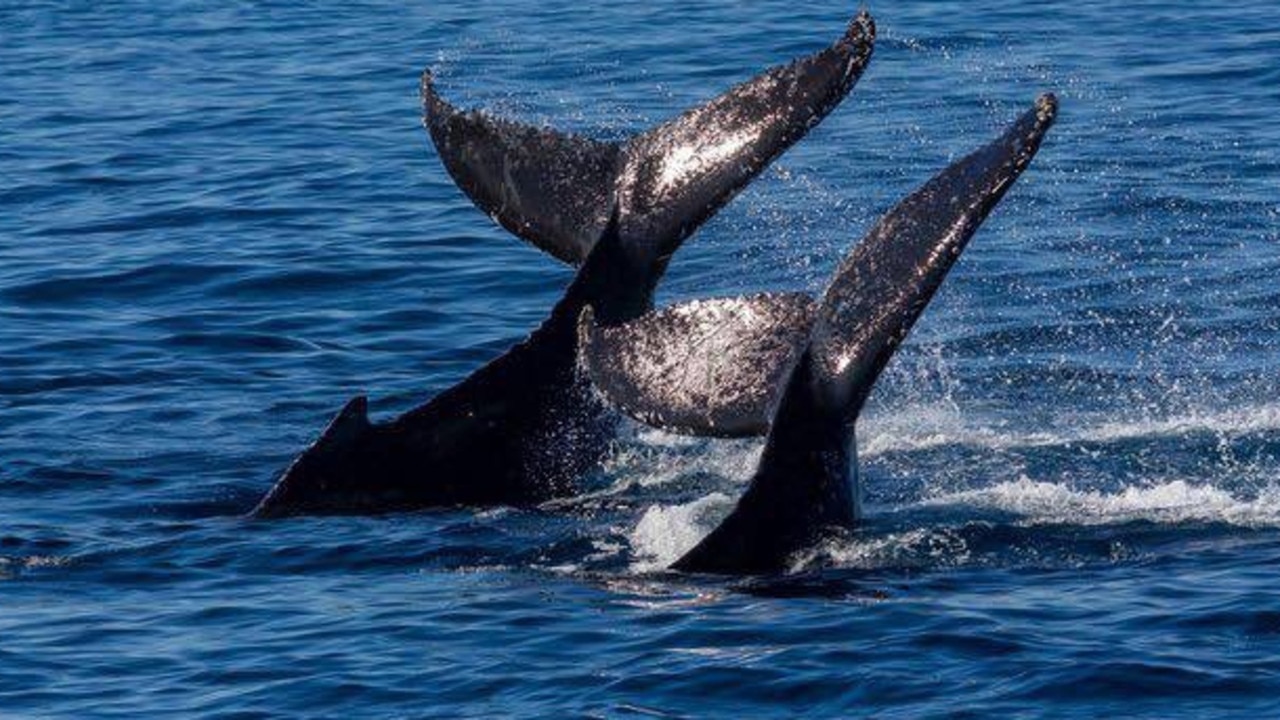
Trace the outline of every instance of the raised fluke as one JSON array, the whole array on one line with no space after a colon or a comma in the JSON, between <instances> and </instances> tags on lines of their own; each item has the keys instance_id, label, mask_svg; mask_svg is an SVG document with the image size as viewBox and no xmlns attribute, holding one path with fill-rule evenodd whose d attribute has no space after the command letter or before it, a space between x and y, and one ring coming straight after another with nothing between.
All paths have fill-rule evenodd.
<instances>
[{"instance_id":1,"label":"raised fluke","mask_svg":"<svg viewBox=\"0 0 1280 720\"><path fill-rule=\"evenodd\" d=\"M459 111L437 94L431 71L425 71L421 83L425 117L424 122L450 175L475 204L508 230L564 262L576 265L584 260L604 227L609 209L621 149L618 145L493 117L479 111Z\"/></svg>"},{"instance_id":2,"label":"raised fluke","mask_svg":"<svg viewBox=\"0 0 1280 720\"><path fill-rule=\"evenodd\" d=\"M643 262L666 256L776 158L830 112L856 83L872 54L875 29L870 15L860 12L840 39L818 53L774 68L620 145L492 117L479 111L460 111L439 96L429 70L422 78L424 122L449 173L477 205L508 230L566 262L580 265L601 233L615 197L620 207L623 236L644 253Z\"/></svg>"},{"instance_id":3,"label":"raised fluke","mask_svg":"<svg viewBox=\"0 0 1280 720\"><path fill-rule=\"evenodd\" d=\"M861 490L857 479L855 429L857 417L877 378L982 222L1034 156L1056 115L1056 99L1047 94L995 141L947 168L887 213L842 264L818 306L810 342L786 380L755 475L733 512L711 533L672 566L681 571L728 574L760 574L786 571L796 555L823 538L855 530L860 513Z\"/></svg>"},{"instance_id":4,"label":"raised fluke","mask_svg":"<svg viewBox=\"0 0 1280 720\"><path fill-rule=\"evenodd\" d=\"M1032 159L1056 116L1057 102L1053 94L1046 94L994 141L951 165L887 212L842 263L821 302L815 323L812 350L817 398L838 409L852 423L883 368L941 284L945 276L981 224Z\"/></svg>"},{"instance_id":5,"label":"raised fluke","mask_svg":"<svg viewBox=\"0 0 1280 720\"><path fill-rule=\"evenodd\" d=\"M802 293L775 293L733 298L690 301L650 313L637 320L610 327L597 325L590 307L584 313L579 325L581 361L594 385L612 405L644 423L673 432L714 437L762 436L767 430L787 374L807 344L814 305L812 298Z\"/></svg>"},{"instance_id":6,"label":"raised fluke","mask_svg":"<svg viewBox=\"0 0 1280 720\"><path fill-rule=\"evenodd\" d=\"M687 236L718 210L780 154L800 139L844 99L863 72L874 50L875 24L864 10L852 20L844 35L830 46L810 56L768 70L672 120L631 140L625 147L618 185L619 202L624 211L624 235L654 243L656 253Z\"/></svg>"}]
</instances>

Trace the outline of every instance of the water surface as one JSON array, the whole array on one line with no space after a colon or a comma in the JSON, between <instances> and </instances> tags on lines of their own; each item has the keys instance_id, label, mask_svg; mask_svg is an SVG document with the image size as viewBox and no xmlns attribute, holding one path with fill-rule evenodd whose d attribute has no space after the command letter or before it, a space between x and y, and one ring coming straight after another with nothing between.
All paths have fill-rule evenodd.
<instances>
[{"instance_id":1,"label":"water surface","mask_svg":"<svg viewBox=\"0 0 1280 720\"><path fill-rule=\"evenodd\" d=\"M1262 0L1223 6L1145 2L891 3L873 7L881 32L874 62L848 101L682 248L660 290L661 302L772 289L819 289L844 251L900 196L995 133L1042 91L1057 91L1064 111L1035 163L988 222L879 384L858 434L871 518L857 539L813 549L814 571L784 582L699 581L661 571L729 510L753 467L759 444L693 441L629 425L585 497L540 508L251 522L241 516L350 395L367 391L380 418L420 404L536 328L571 272L496 228L452 185L419 125L417 74L432 65L449 99L613 140L637 132L771 65L826 45L857 9L837 2L652 2L583 8L570 2L256 4L251 2L104 3L6 3L0 11L0 591L0 715L7 717L760 717L764 716L1267 717L1280 690L1280 289L1280 89L1280 8Z\"/></svg>"}]
</instances>

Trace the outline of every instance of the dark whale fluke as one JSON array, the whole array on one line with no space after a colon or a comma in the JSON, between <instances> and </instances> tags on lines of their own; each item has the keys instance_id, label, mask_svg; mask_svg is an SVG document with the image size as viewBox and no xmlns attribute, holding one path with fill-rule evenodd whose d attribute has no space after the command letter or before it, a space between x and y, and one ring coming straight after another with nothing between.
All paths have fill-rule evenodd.
<instances>
[{"instance_id":1,"label":"dark whale fluke","mask_svg":"<svg viewBox=\"0 0 1280 720\"><path fill-rule=\"evenodd\" d=\"M687 237L780 154L802 137L843 99L860 76L872 54L875 29L871 15L861 11L850 23L845 34L830 46L814 54L771 69L674 118L619 145L491 117L478 111L461 112L438 96L430 72L422 77L425 123L451 176L478 206L507 229L567 263L581 264L601 233L615 197L621 208L623 236L640 243L666 247Z\"/></svg>"},{"instance_id":2,"label":"dark whale fluke","mask_svg":"<svg viewBox=\"0 0 1280 720\"><path fill-rule=\"evenodd\" d=\"M454 505L532 504L573 493L576 481L600 461L610 437L609 413L577 374L578 318L588 305L605 325L635 319L651 308L653 290L678 246L780 153L799 139L847 94L870 58L874 41L872 18L862 13L838 42L813 56L770 71L622 145L615 146L455 110L436 95L428 74L424 79L425 122L450 173L479 206L516 233L559 258L581 266L546 321L522 343L425 404L387 423L370 423L364 398L352 400L311 447L302 453L253 512L260 516L381 512Z\"/></svg>"},{"instance_id":3,"label":"dark whale fluke","mask_svg":"<svg viewBox=\"0 0 1280 720\"><path fill-rule=\"evenodd\" d=\"M742 417L770 413L771 422L765 448L754 477L734 510L718 527L672 566L681 571L732 574L784 572L793 556L826 535L853 530L860 515L854 431L858 415L877 378L981 223L1033 158L1056 115L1057 103L1053 95L1045 95L997 140L952 165L889 211L843 262L814 312L812 325L801 344L788 346L793 335L765 337L774 347L755 357L786 364L780 398L769 388L727 394L736 404L731 415ZM634 388L644 383L618 383L608 374L592 374L603 393L642 419L647 414L634 406L649 399ZM740 332L740 323L723 328L730 336L757 340L761 333ZM725 409L714 401L702 417L720 417ZM717 387L701 387L702 396L717 398ZM685 413L685 431L699 415ZM759 372L770 377L779 371L769 367ZM704 365L715 360L690 360ZM712 374L703 382L716 382Z\"/></svg>"}]
</instances>

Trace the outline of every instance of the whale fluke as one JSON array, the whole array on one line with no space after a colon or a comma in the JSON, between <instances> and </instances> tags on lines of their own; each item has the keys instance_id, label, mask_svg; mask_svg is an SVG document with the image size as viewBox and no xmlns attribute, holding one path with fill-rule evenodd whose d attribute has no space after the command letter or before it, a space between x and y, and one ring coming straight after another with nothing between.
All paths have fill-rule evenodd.
<instances>
[{"instance_id":1,"label":"whale fluke","mask_svg":"<svg viewBox=\"0 0 1280 720\"><path fill-rule=\"evenodd\" d=\"M750 398L754 413L775 403L765 399L781 394L768 420L768 435L757 471L734 510L718 527L672 566L681 571L729 574L785 572L792 557L825 536L855 530L860 510L854 429L860 411L877 378L982 222L1028 165L1057 115L1057 99L1047 94L994 141L948 167L889 211L848 255L817 305L810 308L792 295L794 327L784 327L784 312L753 325L731 311L778 306L777 296L710 301L669 308L611 328L592 327L588 316L582 323L584 362L606 399L638 419L666 427L703 430L704 434L724 434L697 425L734 406L739 397ZM744 433L757 427L760 415L728 413ZM758 366L720 372L721 365L739 358ZM737 388L746 380L770 382L769 387ZM728 338L717 338L714 325L720 318ZM671 386L670 397L663 396L663 377ZM736 339L746 342L746 348L728 348Z\"/></svg>"},{"instance_id":2,"label":"whale fluke","mask_svg":"<svg viewBox=\"0 0 1280 720\"><path fill-rule=\"evenodd\" d=\"M811 347L815 365L815 396L852 424L882 369L929 302L971 237L1034 157L1057 112L1057 99L1046 93L998 139L948 167L889 211L842 263L819 305Z\"/></svg>"},{"instance_id":3,"label":"whale fluke","mask_svg":"<svg viewBox=\"0 0 1280 720\"><path fill-rule=\"evenodd\" d=\"M824 537L853 531L860 515L861 493L856 471L855 423L877 378L982 222L1030 162L1057 113L1056 98L1045 94L997 140L952 165L889 211L844 261L819 303L809 346L789 378L753 480L733 511L716 529L672 566L681 571L727 574L759 574L786 571L795 555Z\"/></svg>"},{"instance_id":4,"label":"whale fluke","mask_svg":"<svg viewBox=\"0 0 1280 720\"><path fill-rule=\"evenodd\" d=\"M607 326L634 320L652 308L652 293L681 242L778 154L791 145L845 96L870 56L874 32L868 15L859 15L844 38L819 54L768 73L623 145L616 146L456 110L436 94L429 73L422 80L427 125L447 169L469 195L503 225L557 257L580 265L571 283L540 327L510 350L420 406L386 422L369 423L362 398L348 405L326 432L291 465L255 510L255 515L275 517L305 513L372 513L450 506L530 505L573 494L584 476L606 455L615 417L579 373L579 319L586 306Z\"/></svg>"},{"instance_id":5,"label":"whale fluke","mask_svg":"<svg viewBox=\"0 0 1280 720\"><path fill-rule=\"evenodd\" d=\"M689 301L655 311L631 322L610 327L596 324L590 307L584 312L579 327L582 362L597 390L614 406L649 425L677 433L717 437L757 436L766 433L787 376L808 342L815 303L804 293L769 293L743 297Z\"/></svg>"},{"instance_id":6,"label":"whale fluke","mask_svg":"<svg viewBox=\"0 0 1280 720\"><path fill-rule=\"evenodd\" d=\"M856 16L841 39L815 54L769 70L684 113L619 145L489 116L479 111L461 111L439 96L429 70L422 77L424 122L449 173L474 202L506 229L565 262L580 265L603 228L615 197L621 211L623 235L652 245L651 252L661 254L677 245L728 201L775 158L802 137L844 98L862 73L873 52L875 31L873 19L865 11Z\"/></svg>"}]
</instances>

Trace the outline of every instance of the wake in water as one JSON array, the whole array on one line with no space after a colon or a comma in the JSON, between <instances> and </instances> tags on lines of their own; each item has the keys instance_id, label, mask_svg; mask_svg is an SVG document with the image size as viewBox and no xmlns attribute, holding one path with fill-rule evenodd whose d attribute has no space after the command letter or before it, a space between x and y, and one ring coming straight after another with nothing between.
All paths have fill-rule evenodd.
<instances>
[{"instance_id":1,"label":"wake in water","mask_svg":"<svg viewBox=\"0 0 1280 720\"><path fill-rule=\"evenodd\" d=\"M1208 476L1105 478L1085 467L1076 478L1067 470L1052 478L1029 476L1016 462L994 469L988 456L1007 458L1021 450L1086 447L1086 454L1138 451L1143 447L1203 445L1210 450L1225 442L1246 441L1280 431L1280 406L1189 412L1182 415L1142 418L1127 422L1102 417L1049 430L1019 432L1002 429L998 422L945 401L929 406L918 405L869 421L859 449L873 476L866 528L851 536L827 541L795 558L792 571L829 567L848 569L941 568L974 565L1074 566L1084 562L1117 562L1148 555L1152 542L1191 541L1208 533L1221 535L1280 528L1280 494L1274 462L1259 462L1247 467L1211 463ZM761 450L756 443L708 443L646 431L636 435L637 445L618 454L612 469L618 475L606 495L634 485L678 487L692 477L715 478L715 488L676 502L653 501L641 507L626 534L633 573L661 571L699 542L731 509ZM875 477L886 467L916 465L921 455L942 454L950 466L947 478L921 483L912 494L887 501L882 496L900 492L893 478Z\"/></svg>"},{"instance_id":2,"label":"wake in water","mask_svg":"<svg viewBox=\"0 0 1280 720\"><path fill-rule=\"evenodd\" d=\"M1129 487L1115 493L1077 490L1061 483L1039 482L1026 477L1010 482L1002 482L987 489L943 495L923 502L925 506L938 508L993 510L1017 516L1020 525L1076 525L1085 526L1129 523L1143 521L1166 524L1189 523L1219 523L1247 528L1280 527L1280 488L1271 485L1253 498L1242 497L1209 485L1199 485L1179 480L1142 487Z\"/></svg>"},{"instance_id":3,"label":"wake in water","mask_svg":"<svg viewBox=\"0 0 1280 720\"><path fill-rule=\"evenodd\" d=\"M1162 417L1137 417L1131 420L1111 419L1103 417L1064 422L1060 427L1027 431L1009 430L1001 426L1009 423L990 424L991 419L962 414L955 406L946 404L911 409L888 416L870 418L860 452L866 456L928 449L945 446L964 446L994 450L1007 450L1061 446L1114 443L1120 441L1208 435L1227 438L1280 432L1280 404L1224 409L1187 410L1184 414Z\"/></svg>"}]
</instances>

